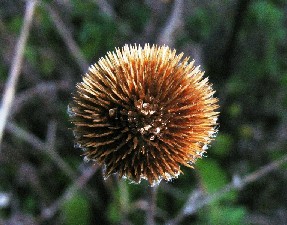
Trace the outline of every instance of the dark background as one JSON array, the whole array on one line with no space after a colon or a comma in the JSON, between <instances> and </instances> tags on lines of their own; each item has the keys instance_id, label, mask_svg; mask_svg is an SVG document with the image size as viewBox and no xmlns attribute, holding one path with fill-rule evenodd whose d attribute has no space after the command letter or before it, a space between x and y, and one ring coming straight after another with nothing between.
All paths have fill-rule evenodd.
<instances>
[{"instance_id":1,"label":"dark background","mask_svg":"<svg viewBox=\"0 0 287 225\"><path fill-rule=\"evenodd\" d=\"M110 51L125 44L166 44L195 59L213 84L220 105L219 132L204 158L197 162L194 170L183 168L184 175L168 183L162 182L156 190L155 220L157 224L233 224L287 225L287 172L286 168L287 124L287 0L218 0L214 1L200 0L183 0L173 1L147 0L143 1L127 0L122 1L110 0L57 0L52 1L40 1L36 5L17 88L2 144L0 156L0 224L98 224L145 224L149 217L149 188L146 181L138 185L118 179L116 175L103 180L101 168L82 161L80 150L74 148L72 131L66 111L76 84L91 64ZM28 1L14 0L0 0L0 89L2 94L10 70ZM262 166L269 166L268 174L261 176ZM279 167L282 158L286 163ZM253 177L247 176L254 172ZM216 197L211 201L210 196Z\"/></svg>"}]
</instances>

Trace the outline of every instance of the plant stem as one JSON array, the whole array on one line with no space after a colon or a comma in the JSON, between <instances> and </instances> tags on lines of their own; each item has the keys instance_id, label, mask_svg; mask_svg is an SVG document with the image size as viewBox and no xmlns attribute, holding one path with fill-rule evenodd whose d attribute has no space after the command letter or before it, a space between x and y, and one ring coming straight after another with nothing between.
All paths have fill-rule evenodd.
<instances>
[{"instance_id":1,"label":"plant stem","mask_svg":"<svg viewBox=\"0 0 287 225\"><path fill-rule=\"evenodd\" d=\"M149 186L148 189L148 204L146 214L146 224L149 225L155 225L156 207L156 197L157 187L159 186L155 185L157 186Z\"/></svg>"}]
</instances>

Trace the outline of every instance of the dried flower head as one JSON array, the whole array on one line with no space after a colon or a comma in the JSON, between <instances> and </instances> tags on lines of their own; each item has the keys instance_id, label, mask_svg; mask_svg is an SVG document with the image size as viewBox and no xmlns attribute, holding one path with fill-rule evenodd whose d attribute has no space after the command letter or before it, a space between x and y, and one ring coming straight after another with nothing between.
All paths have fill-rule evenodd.
<instances>
[{"instance_id":1,"label":"dried flower head","mask_svg":"<svg viewBox=\"0 0 287 225\"><path fill-rule=\"evenodd\" d=\"M138 182L143 178L151 184L157 183L162 179L169 180L181 174L180 165L191 167L194 162L203 155L216 132L217 108L217 99L213 97L214 92L207 78L203 79L203 73L188 58L182 59L183 53L176 56L176 51L166 46L150 46L146 44L143 48L137 45L131 46L126 45L121 49L117 49L113 52L109 52L105 58L101 58L98 62L90 67L88 73L84 75L82 82L77 84L77 90L73 97L73 101L69 108L72 122L74 126L74 133L78 146L82 148L86 159L94 160L105 167L105 177L117 172L120 177L126 177L133 181Z\"/></svg>"}]
</instances>

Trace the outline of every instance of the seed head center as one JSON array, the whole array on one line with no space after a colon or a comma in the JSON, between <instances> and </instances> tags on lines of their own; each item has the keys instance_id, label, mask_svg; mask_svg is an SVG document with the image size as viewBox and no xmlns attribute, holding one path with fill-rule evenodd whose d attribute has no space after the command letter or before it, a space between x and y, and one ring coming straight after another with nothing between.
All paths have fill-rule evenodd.
<instances>
[{"instance_id":1,"label":"seed head center","mask_svg":"<svg viewBox=\"0 0 287 225\"><path fill-rule=\"evenodd\" d=\"M122 127L129 129L130 133L139 139L143 141L147 140L152 141L156 140L157 138L162 136L165 129L167 129L166 125L168 119L162 107L161 107L155 102L151 97L149 102L145 102L141 99L135 101L133 106L128 109L130 110L122 109L118 111L116 107L109 110L109 116L119 121Z\"/></svg>"}]
</instances>

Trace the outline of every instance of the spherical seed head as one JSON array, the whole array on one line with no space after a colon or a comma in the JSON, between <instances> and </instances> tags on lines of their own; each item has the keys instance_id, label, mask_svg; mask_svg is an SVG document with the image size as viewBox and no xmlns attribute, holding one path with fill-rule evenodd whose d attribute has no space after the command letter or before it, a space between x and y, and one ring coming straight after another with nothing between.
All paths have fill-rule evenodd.
<instances>
[{"instance_id":1,"label":"spherical seed head","mask_svg":"<svg viewBox=\"0 0 287 225\"><path fill-rule=\"evenodd\" d=\"M178 55L167 46L150 46L146 44L143 48L137 45L131 46L126 45L121 49L117 49L113 52L109 52L106 56L90 67L88 72L84 76L82 82L77 84L73 100L69 108L77 144L84 150L85 159L94 160L105 167L105 177L117 172L120 177L126 177L133 181L138 182L143 178L151 184L157 183L162 179L169 180L181 174L180 165L192 167L193 163L203 155L216 132L217 108L217 99L213 97L214 92L207 78L203 78L203 72L186 58L182 59L183 53Z\"/></svg>"}]
</instances>

